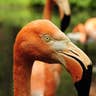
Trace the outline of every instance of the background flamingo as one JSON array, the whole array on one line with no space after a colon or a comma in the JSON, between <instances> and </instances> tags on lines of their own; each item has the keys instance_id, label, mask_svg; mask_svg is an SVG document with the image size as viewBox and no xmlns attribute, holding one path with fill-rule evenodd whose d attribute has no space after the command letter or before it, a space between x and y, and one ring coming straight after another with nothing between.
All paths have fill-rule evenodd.
<instances>
[{"instance_id":1,"label":"background flamingo","mask_svg":"<svg viewBox=\"0 0 96 96\"><path fill-rule=\"evenodd\" d=\"M78 48L59 30L56 26L49 21L47 20L37 20L28 24L23 28L21 30L18 34L15 41L14 48L14 79L14 96L31 96L29 95L33 94L31 88L32 88L31 84L31 78L33 63L37 60L44 62L46 62L43 64L49 63L51 64L56 63L64 64L62 65L68 70L71 75L79 96L84 95L84 96L88 96L90 87L91 78L92 68L92 64L89 58ZM36 94L40 93L42 91L36 91ZM46 90L43 94L43 95L45 94ZM87 79L88 77L88 81Z\"/></svg>"},{"instance_id":2,"label":"background flamingo","mask_svg":"<svg viewBox=\"0 0 96 96\"><path fill-rule=\"evenodd\" d=\"M81 23L75 26L72 31L74 36L73 35L73 40L75 35L76 34L80 35L79 38L77 36L77 40L80 40L81 43L85 43L90 39L96 40L96 18L92 18L88 19L85 23L86 24L83 24Z\"/></svg>"},{"instance_id":3,"label":"background flamingo","mask_svg":"<svg viewBox=\"0 0 96 96\"><path fill-rule=\"evenodd\" d=\"M60 28L62 31L65 31L68 26L70 23L71 11L70 7L69 2L68 0L46 0L46 2L44 8L44 18L47 19L51 20L52 16L52 9L54 5L54 4L58 6L59 10L60 18L61 19Z\"/></svg>"},{"instance_id":4,"label":"background flamingo","mask_svg":"<svg viewBox=\"0 0 96 96\"><path fill-rule=\"evenodd\" d=\"M85 23L85 31L89 38L93 38L91 39L96 40L96 17L88 19Z\"/></svg>"},{"instance_id":5,"label":"background flamingo","mask_svg":"<svg viewBox=\"0 0 96 96\"><path fill-rule=\"evenodd\" d=\"M90 42L91 41L95 41L96 39L96 18L94 17L95 18L91 18L86 21L85 24L83 24L81 23L77 25L73 28L72 33L70 33L68 34L69 38L71 38L73 40L80 41L80 44L81 42L84 46L84 49L87 54L88 52L88 43L87 45L88 41Z\"/></svg>"}]
</instances>

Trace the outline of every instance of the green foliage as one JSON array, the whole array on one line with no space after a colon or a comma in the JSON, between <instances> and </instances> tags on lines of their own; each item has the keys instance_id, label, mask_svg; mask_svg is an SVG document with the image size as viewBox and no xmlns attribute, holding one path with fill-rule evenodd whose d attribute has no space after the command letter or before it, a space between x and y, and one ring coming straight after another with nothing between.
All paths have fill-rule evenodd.
<instances>
[{"instance_id":1,"label":"green foliage","mask_svg":"<svg viewBox=\"0 0 96 96\"><path fill-rule=\"evenodd\" d=\"M10 6L8 5L13 6L22 6L20 7L24 6L35 5L44 5L46 0L15 0L15 3L14 0L0 0L0 6L5 6L3 5ZM94 0L82 0L84 1L80 0L69 0L70 3L73 7L75 4L75 7L79 6L78 7L86 8L90 6L94 8L96 8L96 3L94 3Z\"/></svg>"},{"instance_id":2,"label":"green foliage","mask_svg":"<svg viewBox=\"0 0 96 96\"><path fill-rule=\"evenodd\" d=\"M34 5L44 5L45 1L46 0L31 0L31 4Z\"/></svg>"},{"instance_id":3,"label":"green foliage","mask_svg":"<svg viewBox=\"0 0 96 96\"><path fill-rule=\"evenodd\" d=\"M0 7L6 7L4 8L8 7L12 7L15 6L13 7L17 6L22 7L26 7L30 4L30 0L14 0L16 1L12 0L0 0Z\"/></svg>"},{"instance_id":4,"label":"green foliage","mask_svg":"<svg viewBox=\"0 0 96 96\"><path fill-rule=\"evenodd\" d=\"M89 6L91 1L93 0L82 0L84 1L80 0L70 0L70 3L79 7L81 7L85 8Z\"/></svg>"},{"instance_id":5,"label":"green foliage","mask_svg":"<svg viewBox=\"0 0 96 96\"><path fill-rule=\"evenodd\" d=\"M29 11L25 9L19 9L21 10L17 9L18 10L11 9L8 9L4 10L0 10L0 15L1 19L0 17L0 22L4 22L5 24L12 25L17 26L15 25L23 26L21 25L26 24L29 20L30 16L31 16ZM7 12L7 16L5 15ZM7 23L5 23L5 22L6 22Z\"/></svg>"},{"instance_id":6,"label":"green foliage","mask_svg":"<svg viewBox=\"0 0 96 96\"><path fill-rule=\"evenodd\" d=\"M74 26L79 23L84 23L90 16L90 14L84 10L85 11L80 10L82 11L78 10L78 12L74 13L72 16L72 22L73 26ZM76 17L76 18L75 19L75 17Z\"/></svg>"},{"instance_id":7,"label":"green foliage","mask_svg":"<svg viewBox=\"0 0 96 96\"><path fill-rule=\"evenodd\" d=\"M90 5L90 9L95 10L96 11L96 5L95 0L91 0ZM96 17L96 14L95 15ZM96 12L95 12L95 13L96 13Z\"/></svg>"}]
</instances>

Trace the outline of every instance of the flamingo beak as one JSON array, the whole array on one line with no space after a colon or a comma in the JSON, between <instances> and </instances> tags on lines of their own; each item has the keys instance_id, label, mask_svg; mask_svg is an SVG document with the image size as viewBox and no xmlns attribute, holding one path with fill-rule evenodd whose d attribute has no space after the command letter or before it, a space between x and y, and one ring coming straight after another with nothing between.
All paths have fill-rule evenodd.
<instances>
[{"instance_id":1,"label":"flamingo beak","mask_svg":"<svg viewBox=\"0 0 96 96\"><path fill-rule=\"evenodd\" d=\"M72 77L73 77L73 81L75 82L81 80L83 72L83 68L81 67L83 67L87 70L89 65L92 64L92 63L88 56L80 49L76 46L68 39L66 40L56 41L52 44L51 48L52 47L55 49L57 58L58 58L58 60L65 68L65 70L66 68L68 72L71 73Z\"/></svg>"},{"instance_id":2,"label":"flamingo beak","mask_svg":"<svg viewBox=\"0 0 96 96\"><path fill-rule=\"evenodd\" d=\"M87 66L91 64L92 64L92 63L88 56L80 49L71 42L69 42L69 44L65 47L67 48L61 51L57 51L60 53L58 54L62 54L62 56L66 57L70 57L73 61L73 59L78 63L82 62L86 69L87 69ZM71 62L71 61L70 60L70 62Z\"/></svg>"}]
</instances>

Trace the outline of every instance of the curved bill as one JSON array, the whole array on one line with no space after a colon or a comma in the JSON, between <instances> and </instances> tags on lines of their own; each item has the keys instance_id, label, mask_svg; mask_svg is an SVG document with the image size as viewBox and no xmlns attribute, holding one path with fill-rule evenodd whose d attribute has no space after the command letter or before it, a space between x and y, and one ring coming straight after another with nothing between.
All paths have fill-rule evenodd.
<instances>
[{"instance_id":1,"label":"curved bill","mask_svg":"<svg viewBox=\"0 0 96 96\"><path fill-rule=\"evenodd\" d=\"M92 63L88 56L80 49L76 46L66 37L66 39L62 40L56 40L51 43L50 41L51 48L52 46L54 50L55 48L57 58L60 63L70 72L73 78L73 80L74 82L80 80L82 77L83 72L83 68L85 68L87 70L89 65L93 64Z\"/></svg>"}]
</instances>

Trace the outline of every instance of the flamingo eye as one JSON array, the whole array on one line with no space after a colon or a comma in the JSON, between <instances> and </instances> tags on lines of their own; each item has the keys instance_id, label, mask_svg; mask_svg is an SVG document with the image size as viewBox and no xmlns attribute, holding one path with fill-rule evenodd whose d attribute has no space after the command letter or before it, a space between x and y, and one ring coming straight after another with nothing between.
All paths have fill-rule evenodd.
<instances>
[{"instance_id":1,"label":"flamingo eye","mask_svg":"<svg viewBox=\"0 0 96 96\"><path fill-rule=\"evenodd\" d=\"M48 35L43 35L42 37L45 42L49 42L53 39Z\"/></svg>"}]
</instances>

